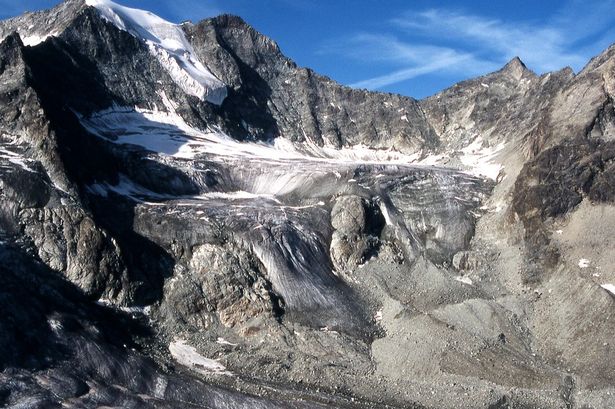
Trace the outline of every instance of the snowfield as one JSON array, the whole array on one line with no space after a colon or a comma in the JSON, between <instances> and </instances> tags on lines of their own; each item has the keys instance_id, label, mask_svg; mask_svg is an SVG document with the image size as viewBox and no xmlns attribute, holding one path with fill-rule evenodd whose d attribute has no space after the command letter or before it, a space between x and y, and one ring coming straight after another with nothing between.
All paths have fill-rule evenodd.
<instances>
[{"instance_id":1,"label":"snowfield","mask_svg":"<svg viewBox=\"0 0 615 409\"><path fill-rule=\"evenodd\" d=\"M220 161L225 159L238 158L262 161L269 163L307 162L327 164L333 167L352 164L389 165L451 168L445 164L449 158L444 155L425 155L420 152L407 154L391 150L376 149L361 145L339 148L327 145L321 146L308 142L296 143L282 137L277 138L271 142L239 142L216 128L201 130L191 127L175 111L175 103L160 93L165 108L161 110L151 110L138 107L121 107L117 106L93 114L87 117L80 116L81 123L89 132L110 142L121 145L133 145L138 146L161 156L184 160L195 160L198 156ZM458 170L473 175L495 180L502 169L501 165L492 161L502 146L492 149L476 149L474 144L465 150Z\"/></svg>"}]
</instances>

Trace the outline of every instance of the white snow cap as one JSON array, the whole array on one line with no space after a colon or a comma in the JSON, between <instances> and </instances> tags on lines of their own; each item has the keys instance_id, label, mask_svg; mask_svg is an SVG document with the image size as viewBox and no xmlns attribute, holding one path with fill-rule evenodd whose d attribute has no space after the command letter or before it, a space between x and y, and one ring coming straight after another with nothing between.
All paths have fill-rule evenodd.
<instances>
[{"instance_id":1,"label":"white snow cap","mask_svg":"<svg viewBox=\"0 0 615 409\"><path fill-rule=\"evenodd\" d=\"M85 0L87 5L94 7L99 11L104 18L121 29L146 42L152 52L169 73L172 78L186 93L219 105L223 102L227 95L226 85L218 79L198 60L192 47L180 26L169 22L147 11L125 7L108 0Z\"/></svg>"}]
</instances>

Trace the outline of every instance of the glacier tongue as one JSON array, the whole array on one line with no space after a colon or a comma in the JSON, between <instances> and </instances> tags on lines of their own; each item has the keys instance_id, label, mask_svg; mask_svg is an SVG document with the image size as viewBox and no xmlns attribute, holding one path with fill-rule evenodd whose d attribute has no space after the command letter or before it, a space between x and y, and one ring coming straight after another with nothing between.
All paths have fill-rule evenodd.
<instances>
[{"instance_id":1,"label":"glacier tongue","mask_svg":"<svg viewBox=\"0 0 615 409\"><path fill-rule=\"evenodd\" d=\"M191 45L185 36L180 26L169 22L147 11L125 7L108 0L86 0L86 4L96 8L106 20L114 24L119 28L146 42L151 51L165 68L175 82L179 86L188 94L218 105L222 104L227 95L226 85L212 74L197 58Z\"/></svg>"}]
</instances>

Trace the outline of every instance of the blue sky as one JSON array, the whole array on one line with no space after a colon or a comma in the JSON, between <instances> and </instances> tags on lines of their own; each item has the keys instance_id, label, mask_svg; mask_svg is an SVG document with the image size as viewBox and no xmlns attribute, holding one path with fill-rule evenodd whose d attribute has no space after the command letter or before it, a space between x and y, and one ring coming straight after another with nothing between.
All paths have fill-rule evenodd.
<instances>
[{"instance_id":1,"label":"blue sky","mask_svg":"<svg viewBox=\"0 0 615 409\"><path fill-rule=\"evenodd\" d=\"M570 66L577 72L594 56L615 42L615 0L532 0L504 1L482 0L455 1L405 0L153 0L119 0L121 4L150 10L171 21L195 20L225 12L239 15L262 32L276 40L286 54L303 66L307 66L342 83L359 87L399 93L419 98L430 95L461 80L497 70L513 57L518 55L535 72L542 73ZM0 0L0 15L4 17L55 5L58 0Z\"/></svg>"}]
</instances>

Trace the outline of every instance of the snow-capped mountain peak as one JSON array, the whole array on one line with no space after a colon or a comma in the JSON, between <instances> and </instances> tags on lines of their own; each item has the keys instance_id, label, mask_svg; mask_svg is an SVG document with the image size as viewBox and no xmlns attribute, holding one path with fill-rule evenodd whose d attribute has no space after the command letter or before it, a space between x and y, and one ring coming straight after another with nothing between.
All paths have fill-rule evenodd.
<instances>
[{"instance_id":1,"label":"snow-capped mountain peak","mask_svg":"<svg viewBox=\"0 0 615 409\"><path fill-rule=\"evenodd\" d=\"M86 0L86 4L97 9L104 18L122 30L126 31L147 43L151 51L170 74L173 79L186 93L219 105L223 102L227 95L225 84L214 76L196 56L192 47L180 26L167 21L152 13L147 11L125 7L108 0Z\"/></svg>"}]
</instances>

